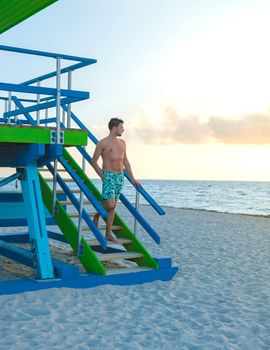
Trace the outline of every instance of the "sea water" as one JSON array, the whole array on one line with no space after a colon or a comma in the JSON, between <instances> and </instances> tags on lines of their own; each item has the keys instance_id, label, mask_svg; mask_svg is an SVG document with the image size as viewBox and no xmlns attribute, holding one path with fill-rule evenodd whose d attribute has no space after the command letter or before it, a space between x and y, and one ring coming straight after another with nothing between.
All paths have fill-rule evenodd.
<instances>
[{"instance_id":1,"label":"sea water","mask_svg":"<svg viewBox=\"0 0 270 350\"><path fill-rule=\"evenodd\" d=\"M145 189L155 200L159 204L164 208L169 207L199 210L246 214L253 215L261 215L265 216L270 215L270 182L254 182L232 181L201 181L179 180L139 180ZM135 196L136 192L131 184L126 179L123 192L128 199L135 204ZM0 188L0 191L20 191L20 186L16 188L14 182ZM100 191L101 189L101 180L97 179L91 180ZM141 194L139 200L140 204L148 204ZM76 184L70 184L70 188L76 188Z\"/></svg>"}]
</instances>

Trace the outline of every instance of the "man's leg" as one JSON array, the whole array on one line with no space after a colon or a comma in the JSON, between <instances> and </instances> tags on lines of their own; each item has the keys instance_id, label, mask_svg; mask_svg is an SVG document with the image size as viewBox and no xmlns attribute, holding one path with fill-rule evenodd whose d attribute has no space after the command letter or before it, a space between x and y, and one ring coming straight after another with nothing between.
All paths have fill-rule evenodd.
<instances>
[{"instance_id":1,"label":"man's leg","mask_svg":"<svg viewBox=\"0 0 270 350\"><path fill-rule=\"evenodd\" d=\"M98 227L99 217L100 219L100 214L97 212L94 216L93 218L93 222L96 226L97 227Z\"/></svg>"},{"instance_id":2,"label":"man's leg","mask_svg":"<svg viewBox=\"0 0 270 350\"><path fill-rule=\"evenodd\" d=\"M111 185L110 178L111 180L111 176L109 172L104 171L104 178L102 182L102 198L110 198L111 192L110 194L111 188L110 190ZM93 223L98 227L99 217L100 219L100 215L98 212L94 215L93 219ZM105 203L102 203L103 207L108 211L108 209L106 205L106 201Z\"/></svg>"},{"instance_id":3,"label":"man's leg","mask_svg":"<svg viewBox=\"0 0 270 350\"><path fill-rule=\"evenodd\" d=\"M102 205L107 212L108 212L112 209L113 205L115 208L115 203L111 203L111 201L112 201L116 202L112 199L107 199L105 203L102 203ZM93 220L94 224L98 227L99 217L100 219L100 214L98 212L94 215ZM113 223L113 220L112 221Z\"/></svg>"},{"instance_id":4,"label":"man's leg","mask_svg":"<svg viewBox=\"0 0 270 350\"><path fill-rule=\"evenodd\" d=\"M108 215L106 223L106 232L105 237L109 240L116 242L117 241L111 234L111 228L113 223L115 212L116 200L112 199L108 199L105 203L102 204L104 208L108 213ZM100 215L99 213L96 213L93 219L94 224L98 227L98 223Z\"/></svg>"},{"instance_id":5,"label":"man's leg","mask_svg":"<svg viewBox=\"0 0 270 350\"><path fill-rule=\"evenodd\" d=\"M113 199L108 199L104 205L104 208L108 211L108 215L106 223L106 236L105 234L106 239L111 241L116 242L117 240L112 236L111 231L112 226L114 218L115 212L116 201Z\"/></svg>"},{"instance_id":6,"label":"man's leg","mask_svg":"<svg viewBox=\"0 0 270 350\"><path fill-rule=\"evenodd\" d=\"M118 241L112 236L111 232L111 228L113 223L115 213L116 201L114 198L119 198L120 192L119 191L118 197L115 197L116 193L116 191L119 187L117 180L118 175L114 173L104 171L104 178L102 184L102 196L103 198L107 198L105 202L105 203L102 204L104 208L108 213L108 216L106 222L106 239L114 242ZM98 223L100 215L99 213L96 213L93 219L94 224L98 227Z\"/></svg>"},{"instance_id":7,"label":"man's leg","mask_svg":"<svg viewBox=\"0 0 270 350\"><path fill-rule=\"evenodd\" d=\"M114 174L114 186L113 191L114 199L108 199L106 202L106 210L108 211L108 215L106 229L106 238L114 242L117 242L117 238L116 240L111 234L111 228L114 220L116 203L120 196L123 187L124 181L124 175L125 174L122 173L118 174Z\"/></svg>"}]
</instances>

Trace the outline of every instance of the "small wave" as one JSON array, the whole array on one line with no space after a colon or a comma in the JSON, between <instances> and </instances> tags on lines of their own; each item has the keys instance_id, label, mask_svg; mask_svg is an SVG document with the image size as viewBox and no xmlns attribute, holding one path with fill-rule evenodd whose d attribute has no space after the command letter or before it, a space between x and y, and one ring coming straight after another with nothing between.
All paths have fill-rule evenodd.
<instances>
[{"instance_id":1,"label":"small wave","mask_svg":"<svg viewBox=\"0 0 270 350\"><path fill-rule=\"evenodd\" d=\"M245 196L248 194L246 193L241 191L237 191L236 193L241 196Z\"/></svg>"}]
</instances>

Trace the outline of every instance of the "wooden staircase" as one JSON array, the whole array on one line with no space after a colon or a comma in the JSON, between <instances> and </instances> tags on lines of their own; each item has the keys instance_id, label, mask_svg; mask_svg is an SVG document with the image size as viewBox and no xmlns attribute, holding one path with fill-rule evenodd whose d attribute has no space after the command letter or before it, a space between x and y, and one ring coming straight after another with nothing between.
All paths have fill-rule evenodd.
<instances>
[{"instance_id":1,"label":"wooden staircase","mask_svg":"<svg viewBox=\"0 0 270 350\"><path fill-rule=\"evenodd\" d=\"M109 274L145 271L158 268L158 264L150 254L143 246L135 235L127 226L116 212L115 217L112 227L112 233L117 237L117 242L107 241L107 249L102 249L100 242L94 237L88 225L83 220L81 230L83 234L83 242L94 255L103 268L103 274ZM70 168L66 169L64 167L60 169L59 174L65 182L72 188L71 192L75 195L81 193L80 189L76 184L71 176L70 172L74 171L76 173L91 192L100 201L102 200L101 195L91 181L75 161L65 149L64 151L64 158L67 162ZM64 210L66 215L76 228L76 237L73 237L76 241L78 234L77 224L78 226L79 213L74 206L71 200L67 199L59 200L58 205ZM89 200L84 199L84 205L89 211L89 217L92 218L95 214L93 207ZM86 267L91 264L92 256L86 258L91 260L86 265L82 262L87 272L93 272L100 273L100 269L97 271L90 270ZM98 225L98 230L102 231L106 231L106 223ZM43 180L47 183L52 183L53 177L47 177ZM58 194L65 194L64 190L60 188L56 190ZM43 168L39 172L45 172L48 176L48 170ZM73 245L74 256L76 253L76 246ZM71 239L65 236L68 241ZM62 229L63 234L65 234Z\"/></svg>"}]
</instances>

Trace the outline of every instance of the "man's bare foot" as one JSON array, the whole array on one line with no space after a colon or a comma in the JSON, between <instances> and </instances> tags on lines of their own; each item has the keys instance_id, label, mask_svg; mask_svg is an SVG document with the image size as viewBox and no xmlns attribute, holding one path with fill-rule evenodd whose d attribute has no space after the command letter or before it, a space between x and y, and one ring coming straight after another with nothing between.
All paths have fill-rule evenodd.
<instances>
[{"instance_id":1,"label":"man's bare foot","mask_svg":"<svg viewBox=\"0 0 270 350\"><path fill-rule=\"evenodd\" d=\"M99 213L96 213L93 218L93 222L96 226L97 227L98 227L99 217L100 216Z\"/></svg>"},{"instance_id":2,"label":"man's bare foot","mask_svg":"<svg viewBox=\"0 0 270 350\"><path fill-rule=\"evenodd\" d=\"M116 243L118 242L118 240L110 234L108 235L106 235L105 238L109 241Z\"/></svg>"}]
</instances>

